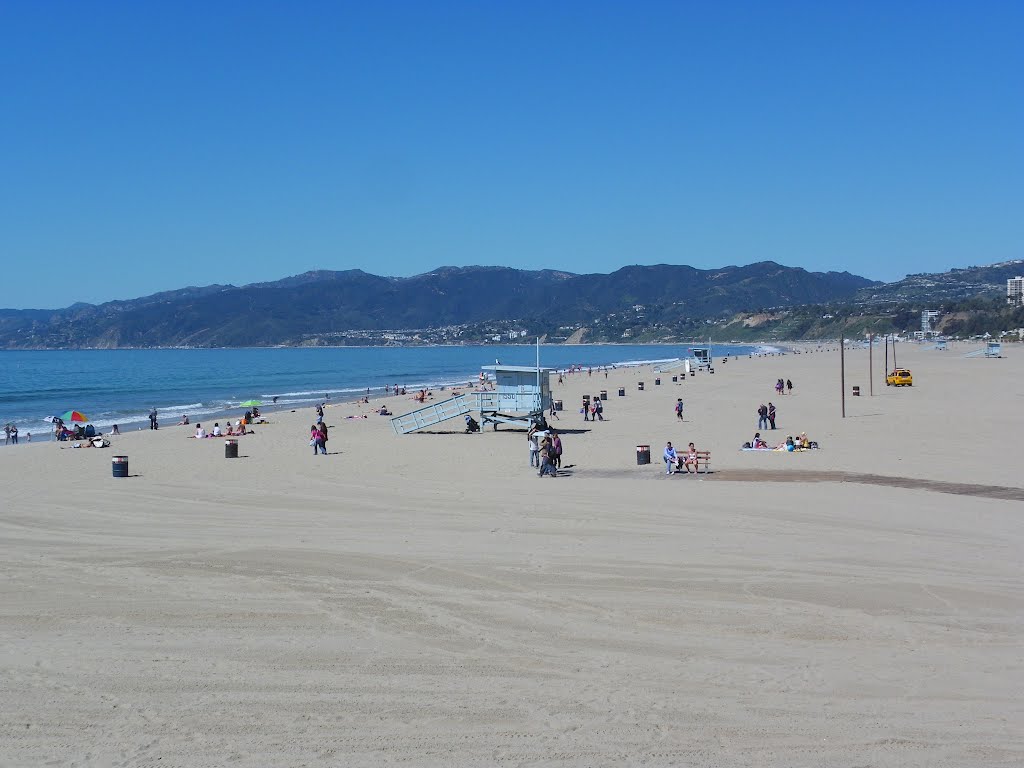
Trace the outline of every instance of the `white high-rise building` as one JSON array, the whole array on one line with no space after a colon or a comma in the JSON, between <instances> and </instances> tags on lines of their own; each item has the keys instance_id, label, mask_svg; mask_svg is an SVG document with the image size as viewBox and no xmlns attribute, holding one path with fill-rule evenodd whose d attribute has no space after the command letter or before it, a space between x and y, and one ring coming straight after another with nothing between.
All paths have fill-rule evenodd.
<instances>
[{"instance_id":1,"label":"white high-rise building","mask_svg":"<svg viewBox=\"0 0 1024 768\"><path fill-rule=\"evenodd\" d=\"M1024 277L1019 276L1007 280L1007 303L1012 304L1024 304Z\"/></svg>"}]
</instances>

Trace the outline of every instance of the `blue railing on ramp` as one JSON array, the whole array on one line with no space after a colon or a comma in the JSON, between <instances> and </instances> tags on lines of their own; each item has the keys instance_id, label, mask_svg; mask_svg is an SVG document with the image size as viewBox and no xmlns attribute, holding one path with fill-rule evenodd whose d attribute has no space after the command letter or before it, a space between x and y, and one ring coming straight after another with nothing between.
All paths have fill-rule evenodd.
<instances>
[{"instance_id":1,"label":"blue railing on ramp","mask_svg":"<svg viewBox=\"0 0 1024 768\"><path fill-rule=\"evenodd\" d=\"M396 434L406 434L435 425L446 420L470 413L471 407L469 399L464 395L458 395L443 401L427 405L409 413L391 418L391 423Z\"/></svg>"}]
</instances>

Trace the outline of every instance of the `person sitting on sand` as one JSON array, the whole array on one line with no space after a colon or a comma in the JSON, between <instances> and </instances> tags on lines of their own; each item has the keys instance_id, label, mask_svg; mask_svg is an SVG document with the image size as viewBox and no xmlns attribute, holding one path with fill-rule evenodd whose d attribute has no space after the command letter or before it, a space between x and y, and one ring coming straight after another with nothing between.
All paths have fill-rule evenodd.
<instances>
[{"instance_id":1,"label":"person sitting on sand","mask_svg":"<svg viewBox=\"0 0 1024 768\"><path fill-rule=\"evenodd\" d=\"M219 423L215 422L211 435L213 437L218 437L222 436L222 431Z\"/></svg>"},{"instance_id":2,"label":"person sitting on sand","mask_svg":"<svg viewBox=\"0 0 1024 768\"><path fill-rule=\"evenodd\" d=\"M187 414L184 414L179 422L179 425L189 425L190 423L189 418Z\"/></svg>"},{"instance_id":3,"label":"person sitting on sand","mask_svg":"<svg viewBox=\"0 0 1024 768\"><path fill-rule=\"evenodd\" d=\"M389 416L393 414L387 409L386 405L382 405L378 411L378 414L384 416Z\"/></svg>"},{"instance_id":4,"label":"person sitting on sand","mask_svg":"<svg viewBox=\"0 0 1024 768\"><path fill-rule=\"evenodd\" d=\"M113 424L111 434L116 435L120 435L119 427L117 424Z\"/></svg>"},{"instance_id":5,"label":"person sitting on sand","mask_svg":"<svg viewBox=\"0 0 1024 768\"><path fill-rule=\"evenodd\" d=\"M693 474L697 474L698 464L698 457L694 442L690 442L683 460L683 465L687 474L690 474L690 467L693 466Z\"/></svg>"},{"instance_id":6,"label":"person sitting on sand","mask_svg":"<svg viewBox=\"0 0 1024 768\"><path fill-rule=\"evenodd\" d=\"M202 427L200 423L196 423L196 429L194 437L198 439L206 438L206 431Z\"/></svg>"},{"instance_id":7,"label":"person sitting on sand","mask_svg":"<svg viewBox=\"0 0 1024 768\"><path fill-rule=\"evenodd\" d=\"M761 437L760 432L756 432L751 443L751 447L756 449L760 449L767 448L767 443Z\"/></svg>"}]
</instances>

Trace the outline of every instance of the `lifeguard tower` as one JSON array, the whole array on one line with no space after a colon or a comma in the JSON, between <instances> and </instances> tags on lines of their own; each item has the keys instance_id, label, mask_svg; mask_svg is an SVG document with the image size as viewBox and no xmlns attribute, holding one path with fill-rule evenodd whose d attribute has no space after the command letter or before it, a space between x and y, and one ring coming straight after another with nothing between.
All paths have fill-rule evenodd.
<instances>
[{"instance_id":1,"label":"lifeguard tower","mask_svg":"<svg viewBox=\"0 0 1024 768\"><path fill-rule=\"evenodd\" d=\"M456 395L440 402L427 404L409 413L393 417L390 421L396 434L409 434L460 416L465 417L475 410L480 413L480 426L491 424L495 430L500 422L527 429L532 422L542 423L544 412L551 405L550 376L554 369L526 366L486 365L482 370L490 372L496 384L495 390L479 391Z\"/></svg>"},{"instance_id":2,"label":"lifeguard tower","mask_svg":"<svg viewBox=\"0 0 1024 768\"><path fill-rule=\"evenodd\" d=\"M984 356L987 358L1001 358L1001 342L989 341L987 343Z\"/></svg>"},{"instance_id":3,"label":"lifeguard tower","mask_svg":"<svg viewBox=\"0 0 1024 768\"><path fill-rule=\"evenodd\" d=\"M712 367L711 347L692 347L691 352L692 356L696 362L696 369Z\"/></svg>"},{"instance_id":4,"label":"lifeguard tower","mask_svg":"<svg viewBox=\"0 0 1024 768\"><path fill-rule=\"evenodd\" d=\"M544 412L551 405L550 376L555 369L526 366L495 365L484 366L482 370L490 372L495 382L495 390L474 393L482 427L490 423L495 430L500 422L528 429L532 423L542 423Z\"/></svg>"}]
</instances>

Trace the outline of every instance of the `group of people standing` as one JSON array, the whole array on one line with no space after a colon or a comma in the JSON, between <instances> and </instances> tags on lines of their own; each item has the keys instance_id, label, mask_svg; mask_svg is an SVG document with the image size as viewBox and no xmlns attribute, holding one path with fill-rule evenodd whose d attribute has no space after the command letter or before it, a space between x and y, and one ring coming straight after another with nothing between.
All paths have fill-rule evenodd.
<instances>
[{"instance_id":1,"label":"group of people standing","mask_svg":"<svg viewBox=\"0 0 1024 768\"><path fill-rule=\"evenodd\" d=\"M584 415L584 421L604 421L603 414L603 401L597 396L592 399L585 397L583 401L581 410Z\"/></svg>"},{"instance_id":2,"label":"group of people standing","mask_svg":"<svg viewBox=\"0 0 1024 768\"><path fill-rule=\"evenodd\" d=\"M12 423L7 423L4 428L5 436L5 445L12 444L18 445L19 437L18 427ZM28 438L31 439L30 433Z\"/></svg>"},{"instance_id":3,"label":"group of people standing","mask_svg":"<svg viewBox=\"0 0 1024 768\"><path fill-rule=\"evenodd\" d=\"M561 461L563 448L560 435L554 430L542 430L534 423L528 431L528 437L530 460L530 466L539 469L538 477L550 476L557 477L557 471L561 466Z\"/></svg>"},{"instance_id":4,"label":"group of people standing","mask_svg":"<svg viewBox=\"0 0 1024 768\"><path fill-rule=\"evenodd\" d=\"M758 409L758 429L776 429L776 408L774 404L769 401L766 406L763 402ZM793 382L789 379L778 378L775 384L775 390L779 395L792 394Z\"/></svg>"},{"instance_id":5,"label":"group of people standing","mask_svg":"<svg viewBox=\"0 0 1024 768\"><path fill-rule=\"evenodd\" d=\"M758 409L758 429L776 429L775 421L776 417L776 407L770 400L766 406L763 402Z\"/></svg>"}]
</instances>

